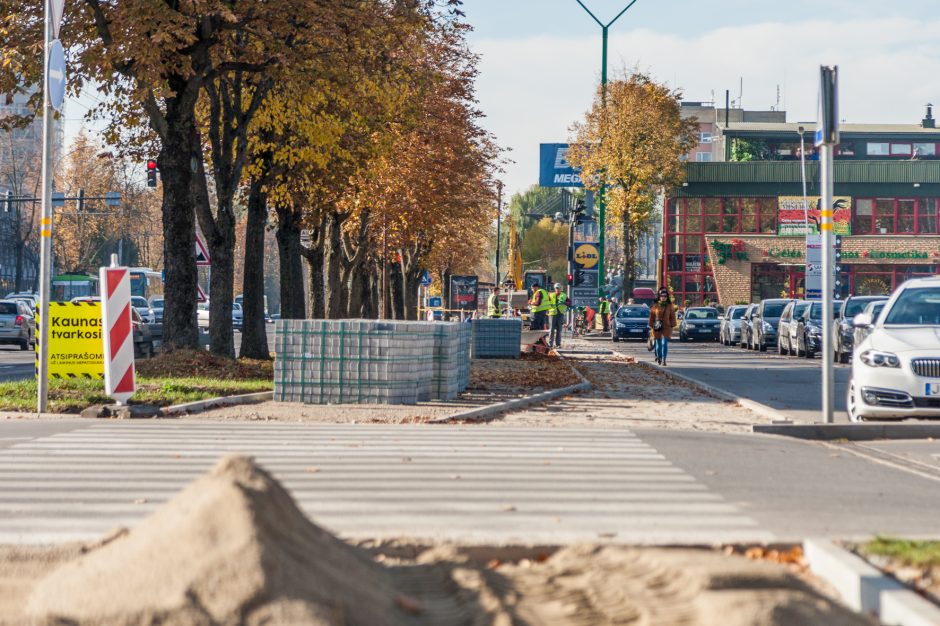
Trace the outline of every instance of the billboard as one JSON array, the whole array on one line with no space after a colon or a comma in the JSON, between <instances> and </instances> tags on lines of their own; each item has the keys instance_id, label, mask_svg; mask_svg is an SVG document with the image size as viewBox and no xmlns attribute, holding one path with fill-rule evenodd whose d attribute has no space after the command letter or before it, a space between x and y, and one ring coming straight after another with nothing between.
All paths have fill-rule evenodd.
<instances>
[{"instance_id":1,"label":"billboard","mask_svg":"<svg viewBox=\"0 0 940 626\"><path fill-rule=\"evenodd\" d=\"M478 276L451 276L451 284L449 309L454 310L477 310Z\"/></svg>"},{"instance_id":2,"label":"billboard","mask_svg":"<svg viewBox=\"0 0 940 626\"><path fill-rule=\"evenodd\" d=\"M573 251L572 258L577 269L596 269L599 261L599 250L597 244L591 243L583 243L573 245Z\"/></svg>"},{"instance_id":3,"label":"billboard","mask_svg":"<svg viewBox=\"0 0 940 626\"><path fill-rule=\"evenodd\" d=\"M819 225L821 217L821 196L780 196L778 200L778 209L777 232L778 236L803 236L809 234L819 234ZM833 234L838 235L850 235L851 223L851 197L837 196L833 198ZM808 221L809 233L806 227Z\"/></svg>"},{"instance_id":4,"label":"billboard","mask_svg":"<svg viewBox=\"0 0 940 626\"><path fill-rule=\"evenodd\" d=\"M49 302L49 308L50 330L49 329L48 368L49 376L54 379L64 379L85 378L100 379L104 377L104 364L101 307L101 302ZM37 325L45 322L37 319Z\"/></svg>"},{"instance_id":5,"label":"billboard","mask_svg":"<svg viewBox=\"0 0 940 626\"><path fill-rule=\"evenodd\" d=\"M539 185L543 187L582 187L580 171L572 167L567 160L568 143L552 143L550 144L540 144L540 158Z\"/></svg>"}]
</instances>

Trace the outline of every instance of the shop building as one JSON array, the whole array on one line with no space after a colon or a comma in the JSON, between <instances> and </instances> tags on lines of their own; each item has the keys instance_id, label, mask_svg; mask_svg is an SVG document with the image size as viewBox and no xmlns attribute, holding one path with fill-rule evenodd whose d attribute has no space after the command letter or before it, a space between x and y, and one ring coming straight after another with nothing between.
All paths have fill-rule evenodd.
<instances>
[{"instance_id":1,"label":"shop building","mask_svg":"<svg viewBox=\"0 0 940 626\"><path fill-rule=\"evenodd\" d=\"M698 304L714 299L725 305L774 297L804 297L805 232L818 232L819 206L819 165L812 147L813 123L803 124L806 142L806 201L802 193L799 123L742 123L716 124L715 150L716 162L687 163L687 181L668 196L664 213L664 256L660 281L671 288L678 300ZM888 293L909 278L940 273L940 158L940 136L929 110L926 118L918 125L844 125L834 167L835 229L841 240L840 270L837 277L839 296Z\"/></svg>"}]
</instances>

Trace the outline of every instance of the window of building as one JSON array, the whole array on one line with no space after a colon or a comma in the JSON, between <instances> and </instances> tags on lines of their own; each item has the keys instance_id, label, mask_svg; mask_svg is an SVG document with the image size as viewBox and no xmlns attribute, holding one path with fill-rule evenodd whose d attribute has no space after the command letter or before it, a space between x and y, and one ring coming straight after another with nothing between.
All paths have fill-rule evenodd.
<instances>
[{"instance_id":1,"label":"window of building","mask_svg":"<svg viewBox=\"0 0 940 626\"><path fill-rule=\"evenodd\" d=\"M697 152L696 155L696 162L712 162L712 154L707 152Z\"/></svg>"},{"instance_id":2,"label":"window of building","mask_svg":"<svg viewBox=\"0 0 940 626\"><path fill-rule=\"evenodd\" d=\"M700 132L700 143L705 144L710 144L713 140L713 136L711 132Z\"/></svg>"},{"instance_id":3,"label":"window of building","mask_svg":"<svg viewBox=\"0 0 940 626\"><path fill-rule=\"evenodd\" d=\"M923 157L928 157L936 156L936 143L914 143L914 156Z\"/></svg>"},{"instance_id":4,"label":"window of building","mask_svg":"<svg viewBox=\"0 0 940 626\"><path fill-rule=\"evenodd\" d=\"M938 234L938 200L934 198L899 199L889 198L857 198L854 202L852 225L852 234L857 235L880 234Z\"/></svg>"},{"instance_id":5,"label":"window of building","mask_svg":"<svg viewBox=\"0 0 940 626\"><path fill-rule=\"evenodd\" d=\"M927 265L923 266L907 265L860 265L850 266L851 293L855 295L889 295L903 282L912 278L931 276L935 274L934 266Z\"/></svg>"},{"instance_id":6,"label":"window of building","mask_svg":"<svg viewBox=\"0 0 940 626\"><path fill-rule=\"evenodd\" d=\"M890 153L890 145L887 143L871 143L871 142L867 144L867 154L870 156L888 156Z\"/></svg>"},{"instance_id":7,"label":"window of building","mask_svg":"<svg viewBox=\"0 0 940 626\"><path fill-rule=\"evenodd\" d=\"M912 144L908 143L891 143L890 148L890 156L911 156L913 153L913 148Z\"/></svg>"}]
</instances>

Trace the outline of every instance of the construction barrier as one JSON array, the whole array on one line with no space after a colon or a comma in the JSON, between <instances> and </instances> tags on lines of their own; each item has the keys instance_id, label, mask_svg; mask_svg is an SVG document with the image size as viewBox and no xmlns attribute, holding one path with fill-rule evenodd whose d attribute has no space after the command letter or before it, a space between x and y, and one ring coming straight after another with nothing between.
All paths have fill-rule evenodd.
<instances>
[{"instance_id":1,"label":"construction barrier","mask_svg":"<svg viewBox=\"0 0 940 626\"><path fill-rule=\"evenodd\" d=\"M116 257L113 257L112 266L100 268L100 283L101 292L104 353L105 393L122 405L134 394L136 388L132 315L131 306L130 278L128 268L116 266Z\"/></svg>"},{"instance_id":2,"label":"construction barrier","mask_svg":"<svg viewBox=\"0 0 940 626\"><path fill-rule=\"evenodd\" d=\"M471 353L473 358L518 358L520 354L522 327L522 320L518 318L483 318L472 320L472 346Z\"/></svg>"}]
</instances>

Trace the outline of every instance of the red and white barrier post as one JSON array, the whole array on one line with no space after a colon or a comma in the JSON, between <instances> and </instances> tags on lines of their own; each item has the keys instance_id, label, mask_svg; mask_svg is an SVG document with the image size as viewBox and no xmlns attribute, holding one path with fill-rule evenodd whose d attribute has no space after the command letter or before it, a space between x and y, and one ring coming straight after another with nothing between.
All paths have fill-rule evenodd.
<instances>
[{"instance_id":1,"label":"red and white barrier post","mask_svg":"<svg viewBox=\"0 0 940 626\"><path fill-rule=\"evenodd\" d=\"M111 267L100 267L100 286L101 290L105 373L105 392L119 404L124 404L133 394L136 388L130 284L129 268L117 266L117 255L111 255Z\"/></svg>"}]
</instances>

